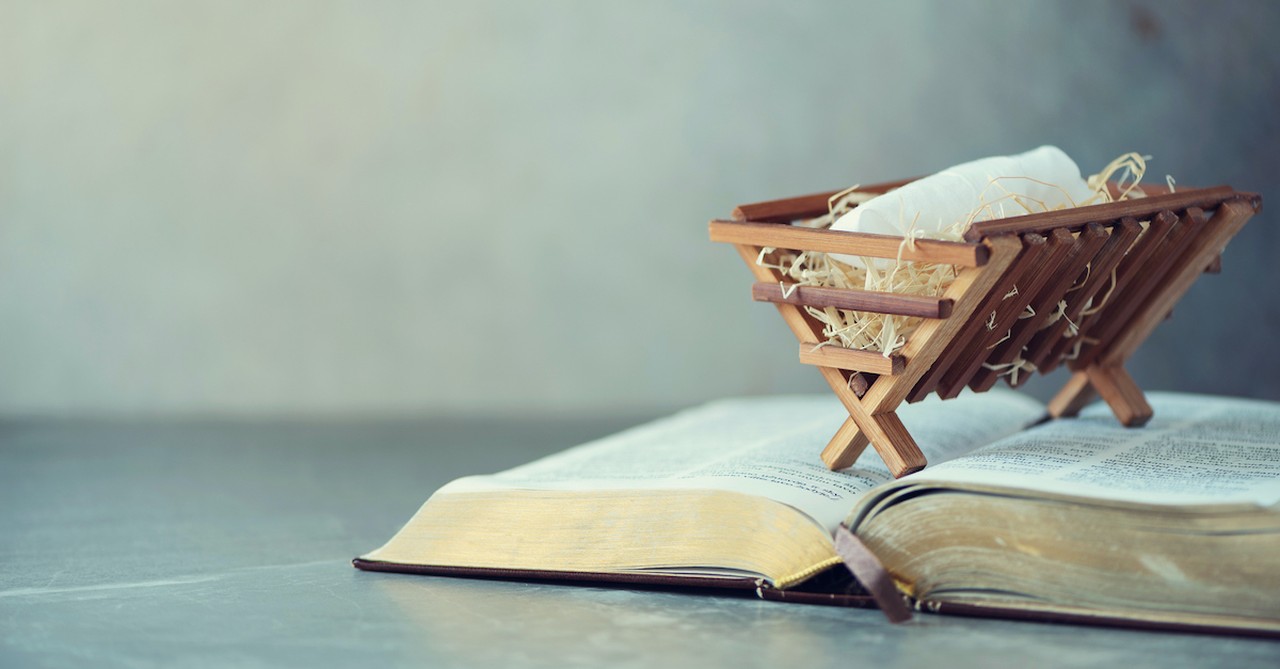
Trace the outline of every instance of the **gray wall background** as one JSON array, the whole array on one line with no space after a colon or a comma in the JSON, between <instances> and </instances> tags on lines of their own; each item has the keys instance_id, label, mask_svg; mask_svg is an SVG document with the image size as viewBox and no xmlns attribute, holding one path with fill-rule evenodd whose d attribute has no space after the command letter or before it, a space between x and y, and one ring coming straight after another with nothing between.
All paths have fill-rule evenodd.
<instances>
[{"instance_id":1,"label":"gray wall background","mask_svg":"<svg viewBox=\"0 0 1280 669\"><path fill-rule=\"evenodd\" d=\"M749 302L747 272L731 249L707 242L705 223L739 203L933 171L963 160L1056 142L1090 173L1126 150L1151 154L1151 179L1172 173L1182 185L1229 183L1280 202L1280 2L1097 2L766 3L762 2L0 2L0 413L53 415L651 411L725 395L823 390L817 372L797 364L791 336L771 308ZM1227 250L1225 274L1204 278L1131 364L1144 386L1280 398L1275 216L1264 211ZM1033 388L1044 396L1057 377Z\"/></svg>"}]
</instances>

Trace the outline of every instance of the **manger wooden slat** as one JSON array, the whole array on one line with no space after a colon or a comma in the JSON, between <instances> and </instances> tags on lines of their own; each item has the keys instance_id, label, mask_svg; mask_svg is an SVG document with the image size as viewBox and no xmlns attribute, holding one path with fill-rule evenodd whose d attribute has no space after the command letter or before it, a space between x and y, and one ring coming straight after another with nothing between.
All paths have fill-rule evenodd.
<instances>
[{"instance_id":1,"label":"manger wooden slat","mask_svg":"<svg viewBox=\"0 0 1280 669\"><path fill-rule=\"evenodd\" d=\"M752 287L752 296L755 301L792 304L820 308L831 307L847 310L926 318L945 318L950 315L953 305L951 300L934 297L899 295L894 293L845 289L789 285L785 287L777 283L756 282Z\"/></svg>"},{"instance_id":2,"label":"manger wooden slat","mask_svg":"<svg viewBox=\"0 0 1280 669\"><path fill-rule=\"evenodd\" d=\"M1105 308L1107 315L1098 326L1092 338L1105 346L1129 324L1133 314L1148 302L1149 298L1163 288L1166 276L1204 228L1205 220L1204 211L1191 207L1174 224L1172 229L1164 241L1148 260L1137 280L1131 282L1126 290L1115 296ZM1079 357L1071 363L1072 369L1082 369L1096 359L1104 348L1096 343L1083 348Z\"/></svg>"},{"instance_id":3,"label":"manger wooden slat","mask_svg":"<svg viewBox=\"0 0 1280 669\"><path fill-rule=\"evenodd\" d=\"M1054 356L1061 354L1065 355L1069 349L1090 340L1096 326L1105 320L1104 314L1108 313L1114 300L1125 293L1137 275L1145 271L1145 262L1164 242L1171 230L1177 218L1168 212L1161 212L1154 217L1122 260L1116 270L1114 285L1105 289L1103 295L1091 309L1091 313L1078 321L1079 330L1077 336L1059 343L1055 348Z\"/></svg>"},{"instance_id":4,"label":"manger wooden slat","mask_svg":"<svg viewBox=\"0 0 1280 669\"><path fill-rule=\"evenodd\" d=\"M972 389L983 391L990 389L1001 376L1000 370L990 368L1012 363L1017 360L1026 359L1024 349L1034 336L1057 310L1066 292L1084 276L1086 266L1109 238L1106 228L1096 223L1091 223L1086 226L1073 241L1069 251L1056 270L1044 269L1044 273L1052 275L1028 305L1035 313L1029 318L1020 318L1014 322L1009 338L997 346L988 360L971 381L969 385ZM1021 373L1016 376L1020 382L1030 374ZM1013 374L1006 377L1013 380Z\"/></svg>"},{"instance_id":5,"label":"manger wooden slat","mask_svg":"<svg viewBox=\"0 0 1280 669\"><path fill-rule=\"evenodd\" d=\"M901 258L910 261L977 267L987 263L988 253L986 247L975 243L928 240L917 240L912 244L904 243L902 238L894 236L814 229L782 225L714 220L709 225L711 241L767 247L813 251L889 259Z\"/></svg>"},{"instance_id":6,"label":"manger wooden slat","mask_svg":"<svg viewBox=\"0 0 1280 669\"><path fill-rule=\"evenodd\" d=\"M825 339L822 335L823 325L796 306L783 303L776 303L775 307L793 333L800 341ZM739 244L734 246L746 263L749 269L757 280L763 282L775 282L781 280L781 273L770 267L759 265L756 261L759 256L761 248L745 244Z\"/></svg>"},{"instance_id":7,"label":"manger wooden slat","mask_svg":"<svg viewBox=\"0 0 1280 669\"><path fill-rule=\"evenodd\" d=\"M990 262L984 267L963 270L942 295L955 301L951 318L924 321L910 337L899 352L906 360L907 364L902 374L879 378L862 400L877 414L896 410L918 381L935 363L940 354L949 347L963 324L974 318L976 309L1003 277L1018 256L1023 243L1016 237L1004 236L985 240L991 251Z\"/></svg>"},{"instance_id":8,"label":"manger wooden slat","mask_svg":"<svg viewBox=\"0 0 1280 669\"><path fill-rule=\"evenodd\" d=\"M1223 203L1211 220L1201 227L1203 231L1166 276L1160 293L1146 303L1117 338L1102 347L1105 352L1099 359L1103 366L1119 364L1132 354L1197 279L1200 273L1199 268L1214 256L1218 255L1256 210L1256 206L1245 199L1233 199Z\"/></svg>"},{"instance_id":9,"label":"manger wooden slat","mask_svg":"<svg viewBox=\"0 0 1280 669\"><path fill-rule=\"evenodd\" d=\"M1163 210L1180 210L1189 207L1208 209L1214 208L1223 200L1236 194L1228 185L1209 188L1193 189L1149 197L980 222L973 224L965 234L965 240L975 241L989 235L1009 233L1042 232L1063 227L1074 230L1090 222L1111 222L1126 217L1145 219Z\"/></svg>"},{"instance_id":10,"label":"manger wooden slat","mask_svg":"<svg viewBox=\"0 0 1280 669\"><path fill-rule=\"evenodd\" d=\"M788 223L792 221L818 217L828 213L830 198L848 189L843 189L808 195L740 205L733 210L732 216L735 220L761 222ZM917 179L912 178L857 187L859 192L883 193L900 187Z\"/></svg>"},{"instance_id":11,"label":"manger wooden slat","mask_svg":"<svg viewBox=\"0 0 1280 669\"><path fill-rule=\"evenodd\" d=\"M953 341L939 355L932 366L918 381L906 398L911 402L920 401L936 390L943 377L959 359L979 355L996 336L986 328L987 316L997 310L1000 302L1027 273L1035 270L1034 265L1017 260L989 290L973 313L953 337ZM1033 247L1043 246L1047 240L1041 235L1031 235L1024 237L1008 235L997 238L1010 240L1018 245L1018 254L1039 252Z\"/></svg>"},{"instance_id":12,"label":"manger wooden slat","mask_svg":"<svg viewBox=\"0 0 1280 669\"><path fill-rule=\"evenodd\" d=\"M904 361L901 355L885 356L879 352L849 349L829 344L824 345L811 341L799 343L799 358L802 363L817 366L833 367L838 369L886 375L900 374L904 367Z\"/></svg>"},{"instance_id":13,"label":"manger wooden slat","mask_svg":"<svg viewBox=\"0 0 1280 669\"><path fill-rule=\"evenodd\" d=\"M1048 327L1037 332L1028 345L1028 352L1024 357L1042 373L1047 373L1059 364L1062 353L1070 344L1065 341L1071 339L1064 336L1071 324L1079 322L1080 316L1086 305L1099 294L1103 287L1110 283L1111 274L1141 232L1141 226L1132 218L1126 218L1111 228L1110 235L1103 247L1095 256L1088 270L1089 274L1084 284L1068 293L1068 306L1062 318ZM1022 385L1024 376L1016 385Z\"/></svg>"},{"instance_id":14,"label":"manger wooden slat","mask_svg":"<svg viewBox=\"0 0 1280 669\"><path fill-rule=\"evenodd\" d=\"M1049 236L1044 250L1038 259L1023 259L1034 264L1034 270L1025 275L1023 283L1018 285L1018 293L1000 304L992 331L997 339L979 352L977 357L972 359L963 366L957 365L944 377L938 394L945 399L954 398L985 369L984 365L991 361L1003 338L1015 336L1024 320L1023 316L1043 289L1057 274L1075 246L1075 238L1065 229L1055 229Z\"/></svg>"},{"instance_id":15,"label":"manger wooden slat","mask_svg":"<svg viewBox=\"0 0 1280 669\"><path fill-rule=\"evenodd\" d=\"M938 393L944 400L956 397L991 354L999 339L1003 338L1048 278L1047 274L1064 258L1072 242L1070 234L1063 231L1066 237L1052 236L1047 239L1035 232L1022 236L1027 245L1017 262L1024 267L1016 293L997 303L995 311L994 327L989 328L978 341L969 343L965 353L955 361L945 373L939 385Z\"/></svg>"}]
</instances>

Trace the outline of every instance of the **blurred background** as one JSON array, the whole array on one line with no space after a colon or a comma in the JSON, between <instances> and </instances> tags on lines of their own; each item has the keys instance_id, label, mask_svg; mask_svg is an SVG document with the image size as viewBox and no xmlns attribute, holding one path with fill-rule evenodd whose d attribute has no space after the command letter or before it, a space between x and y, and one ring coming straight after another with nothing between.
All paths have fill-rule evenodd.
<instances>
[{"instance_id":1,"label":"blurred background","mask_svg":"<svg viewBox=\"0 0 1280 669\"><path fill-rule=\"evenodd\" d=\"M1090 174L1125 151L1149 153L1149 180L1256 190L1280 207L1280 4L1264 2L586 2L129 2L0 0L0 414L14 416L180 416L649 413L728 395L824 391L818 372L796 363L794 340L772 308L749 301L749 275L732 249L708 242L705 222L742 203L927 173L970 159L1057 143ZM1228 247L1223 275L1204 277L1130 364L1143 386L1280 399L1280 283L1276 216L1264 209ZM1056 375L1031 386L1042 398L1064 379Z\"/></svg>"}]
</instances>

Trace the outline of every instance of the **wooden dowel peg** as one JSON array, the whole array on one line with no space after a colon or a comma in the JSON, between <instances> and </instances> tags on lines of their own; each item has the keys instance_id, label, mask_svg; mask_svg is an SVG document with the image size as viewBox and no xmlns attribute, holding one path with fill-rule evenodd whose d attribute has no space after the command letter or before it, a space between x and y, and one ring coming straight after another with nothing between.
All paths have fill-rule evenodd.
<instances>
[{"instance_id":1,"label":"wooden dowel peg","mask_svg":"<svg viewBox=\"0 0 1280 669\"><path fill-rule=\"evenodd\" d=\"M878 352L848 349L831 344L820 344L816 342L800 342L799 347L799 359L804 364L884 375L901 374L905 366L905 361L901 355L892 355L886 356Z\"/></svg>"},{"instance_id":2,"label":"wooden dowel peg","mask_svg":"<svg viewBox=\"0 0 1280 669\"><path fill-rule=\"evenodd\" d=\"M882 292L757 282L752 288L753 300L792 304L820 308L833 307L839 309L926 318L945 318L950 315L954 301L945 298L899 295L887 292Z\"/></svg>"}]
</instances>

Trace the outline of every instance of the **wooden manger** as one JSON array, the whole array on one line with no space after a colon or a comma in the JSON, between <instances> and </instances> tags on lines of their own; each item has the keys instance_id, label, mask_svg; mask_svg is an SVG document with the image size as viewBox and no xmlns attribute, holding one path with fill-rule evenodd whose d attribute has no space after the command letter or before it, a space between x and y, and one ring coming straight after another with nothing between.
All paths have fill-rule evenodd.
<instances>
[{"instance_id":1,"label":"wooden manger","mask_svg":"<svg viewBox=\"0 0 1280 669\"><path fill-rule=\"evenodd\" d=\"M1144 426L1153 411L1123 365L1203 271L1217 272L1223 247L1261 207L1261 196L1224 187L1177 190L1147 188L1148 197L975 223L966 233L964 243L918 239L907 245L901 237L798 227L789 223L826 215L832 192L738 206L731 219L710 222L711 241L733 244L755 277L752 299L773 303L799 341L800 362L816 366L850 415L820 455L832 470L849 467L870 442L896 478L924 468L927 461L895 412L903 401L916 402L933 393L950 400L967 387L980 392L991 388L1011 364L1028 365L1044 374L1065 363L1074 374L1048 407L1054 417L1072 416L1099 393L1124 426ZM956 278L940 297L926 297L860 290L798 286L758 259L771 255L766 249L832 253L956 266ZM892 355L826 345L822 324L804 311L805 306L920 317L925 320ZM888 192L909 180L859 188L865 192ZM1006 375L1011 386L1021 386L1030 374ZM1066 310L1053 320L1050 316L1069 292ZM1074 324L1075 336L1064 336Z\"/></svg>"}]
</instances>

